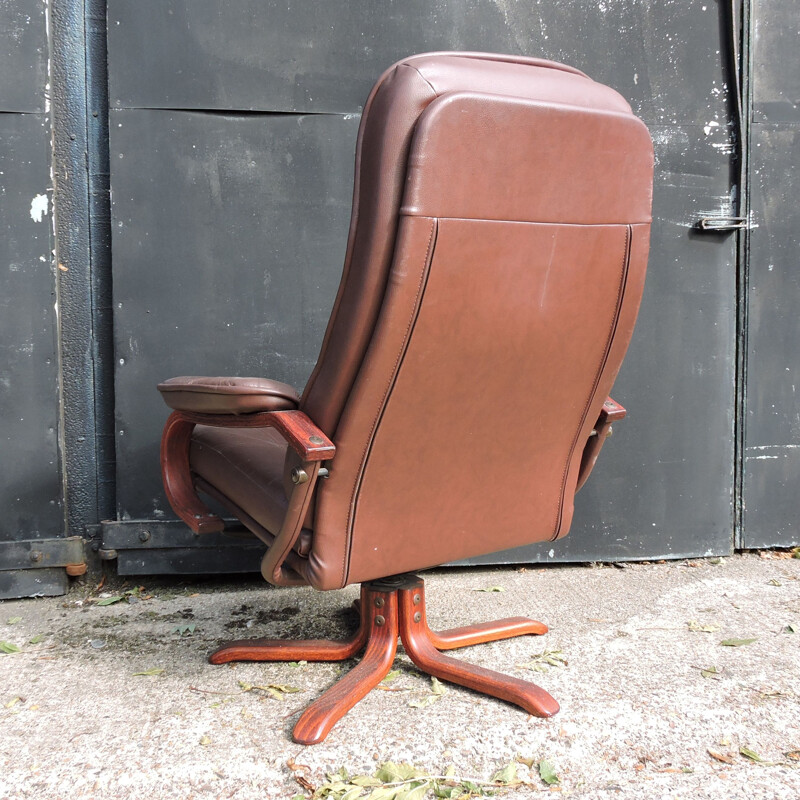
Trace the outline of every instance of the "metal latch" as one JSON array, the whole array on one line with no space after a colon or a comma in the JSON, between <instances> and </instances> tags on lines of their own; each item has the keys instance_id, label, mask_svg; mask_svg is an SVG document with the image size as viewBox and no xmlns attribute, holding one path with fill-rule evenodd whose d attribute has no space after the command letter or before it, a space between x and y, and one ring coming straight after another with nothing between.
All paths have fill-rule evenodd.
<instances>
[{"instance_id":1,"label":"metal latch","mask_svg":"<svg viewBox=\"0 0 800 800\"><path fill-rule=\"evenodd\" d=\"M732 216L711 216L701 218L698 223L698 227L702 230L717 232L724 232L748 228L748 222L746 217Z\"/></svg>"}]
</instances>

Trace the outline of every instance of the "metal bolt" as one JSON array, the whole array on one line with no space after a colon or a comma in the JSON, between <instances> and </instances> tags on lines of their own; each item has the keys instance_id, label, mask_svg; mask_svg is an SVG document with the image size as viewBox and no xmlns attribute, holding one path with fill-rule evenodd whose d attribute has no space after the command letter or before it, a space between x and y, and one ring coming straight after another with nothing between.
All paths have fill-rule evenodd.
<instances>
[{"instance_id":1,"label":"metal bolt","mask_svg":"<svg viewBox=\"0 0 800 800\"><path fill-rule=\"evenodd\" d=\"M416 612L413 617L414 621L418 623L422 620L422 616L420 612Z\"/></svg>"},{"instance_id":2,"label":"metal bolt","mask_svg":"<svg viewBox=\"0 0 800 800\"><path fill-rule=\"evenodd\" d=\"M295 467L291 472L291 478L292 482L296 485L303 484L309 481L309 477L307 473L304 469Z\"/></svg>"},{"instance_id":3,"label":"metal bolt","mask_svg":"<svg viewBox=\"0 0 800 800\"><path fill-rule=\"evenodd\" d=\"M140 542L144 543L148 542L151 538L151 533L146 530L139 533L139 537Z\"/></svg>"},{"instance_id":4,"label":"metal bolt","mask_svg":"<svg viewBox=\"0 0 800 800\"><path fill-rule=\"evenodd\" d=\"M312 435L310 436L309 437L309 442L316 445L320 445L324 444L324 439L321 437L317 435Z\"/></svg>"},{"instance_id":5,"label":"metal bolt","mask_svg":"<svg viewBox=\"0 0 800 800\"><path fill-rule=\"evenodd\" d=\"M421 602L421 596L419 593L415 593L413 597L413 602L416 606L417 605Z\"/></svg>"},{"instance_id":6,"label":"metal bolt","mask_svg":"<svg viewBox=\"0 0 800 800\"><path fill-rule=\"evenodd\" d=\"M379 597L375 599L375 606L379 608L383 607L385 603L384 599Z\"/></svg>"},{"instance_id":7,"label":"metal bolt","mask_svg":"<svg viewBox=\"0 0 800 800\"><path fill-rule=\"evenodd\" d=\"M383 626L385 623L385 619L382 615L377 615L375 618L375 622L376 626Z\"/></svg>"},{"instance_id":8,"label":"metal bolt","mask_svg":"<svg viewBox=\"0 0 800 800\"><path fill-rule=\"evenodd\" d=\"M29 557L31 562L36 563L42 561L43 557L43 552L39 550L31 550Z\"/></svg>"}]
</instances>

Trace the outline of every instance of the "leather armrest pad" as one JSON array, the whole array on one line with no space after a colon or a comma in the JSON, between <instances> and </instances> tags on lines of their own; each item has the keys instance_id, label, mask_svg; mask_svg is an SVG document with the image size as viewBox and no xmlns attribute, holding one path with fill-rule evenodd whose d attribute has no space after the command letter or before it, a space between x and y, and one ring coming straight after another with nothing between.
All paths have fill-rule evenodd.
<instances>
[{"instance_id":1,"label":"leather armrest pad","mask_svg":"<svg viewBox=\"0 0 800 800\"><path fill-rule=\"evenodd\" d=\"M297 391L287 384L269 379L246 377L218 377L183 376L172 378L159 384L158 388L166 404L175 410L212 414L243 414L297 409L300 397Z\"/></svg>"}]
</instances>

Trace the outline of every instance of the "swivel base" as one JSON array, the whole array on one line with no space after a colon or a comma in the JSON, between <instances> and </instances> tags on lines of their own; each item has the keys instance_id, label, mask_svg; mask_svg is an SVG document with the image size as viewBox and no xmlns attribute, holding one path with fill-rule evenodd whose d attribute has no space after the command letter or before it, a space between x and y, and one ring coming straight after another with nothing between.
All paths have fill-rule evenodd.
<instances>
[{"instance_id":1,"label":"swivel base","mask_svg":"<svg viewBox=\"0 0 800 800\"><path fill-rule=\"evenodd\" d=\"M350 658L365 648L361 661L346 675L326 691L303 712L293 729L293 741L308 746L323 741L333 726L360 700L386 676L392 666L399 637L407 654L416 666L428 674L510 702L539 717L550 717L559 710L558 703L545 691L534 684L443 655L440 651L528 634L541 635L549 630L544 624L522 617L517 617L437 632L430 630L426 621L424 581L415 575L402 575L362 584L359 606L361 621L356 633L345 641L315 640L292 641L257 639L228 642L209 657L210 663L219 664L234 661L338 661Z\"/></svg>"}]
</instances>

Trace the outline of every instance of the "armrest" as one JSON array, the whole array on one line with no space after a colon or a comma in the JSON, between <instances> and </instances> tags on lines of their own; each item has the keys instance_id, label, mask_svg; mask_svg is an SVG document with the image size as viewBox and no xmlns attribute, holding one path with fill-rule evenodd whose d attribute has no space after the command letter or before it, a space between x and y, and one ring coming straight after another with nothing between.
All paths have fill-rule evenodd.
<instances>
[{"instance_id":1,"label":"armrest","mask_svg":"<svg viewBox=\"0 0 800 800\"><path fill-rule=\"evenodd\" d=\"M157 386L166 404L174 410L219 415L233 415L296 409L300 399L297 391L287 384L264 378L183 376L170 379Z\"/></svg>"},{"instance_id":2,"label":"armrest","mask_svg":"<svg viewBox=\"0 0 800 800\"><path fill-rule=\"evenodd\" d=\"M181 410L173 413L172 417L187 424L234 428L255 428L274 427L298 454L305 463L332 459L336 449L332 441L314 423L304 412L297 410L290 410L238 415L224 414L207 414Z\"/></svg>"}]
</instances>

